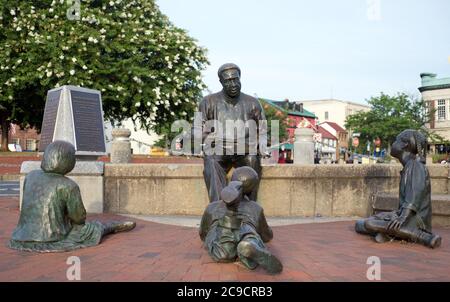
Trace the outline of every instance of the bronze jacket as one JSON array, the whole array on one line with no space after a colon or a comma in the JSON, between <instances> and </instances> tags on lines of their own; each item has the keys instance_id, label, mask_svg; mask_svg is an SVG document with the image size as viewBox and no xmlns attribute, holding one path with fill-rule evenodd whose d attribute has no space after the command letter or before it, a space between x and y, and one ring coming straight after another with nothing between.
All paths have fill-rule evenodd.
<instances>
[{"instance_id":1,"label":"bronze jacket","mask_svg":"<svg viewBox=\"0 0 450 302\"><path fill-rule=\"evenodd\" d=\"M431 196L431 187L429 173L425 165L421 162L419 158L408 160L401 172L399 196L399 211L405 207L414 211L414 215L406 222L406 227L414 229L419 228L431 232L432 227L431 224L432 217Z\"/></svg>"},{"instance_id":2,"label":"bronze jacket","mask_svg":"<svg viewBox=\"0 0 450 302\"><path fill-rule=\"evenodd\" d=\"M202 115L202 122L204 126L202 133L202 137L203 141L210 133L214 133L220 137L215 128L211 127L213 124L207 125L208 121L217 121L220 126L223 130L224 141L224 145L232 146L236 145L239 139L245 139L245 145L246 151L251 150L258 150L259 145L267 146L267 130L259 131L261 121L266 119L263 108L258 100L253 97L243 93L235 100L232 100L222 91L206 96L201 102L198 108ZM227 125L225 121L243 121L244 123L248 121L254 121L256 126L257 133L253 136L248 127L237 127L237 133L226 134Z\"/></svg>"},{"instance_id":3,"label":"bronze jacket","mask_svg":"<svg viewBox=\"0 0 450 302\"><path fill-rule=\"evenodd\" d=\"M245 199L240 202L237 216L242 219L242 223L249 225L254 228L256 232L260 235L263 242L269 242L273 237L273 233L266 220L263 209L257 202L251 201L245 197ZM217 224L219 220L224 216L227 210L224 201L216 201L209 204L205 210L200 225L199 234L202 241L204 241L208 233L213 226Z\"/></svg>"},{"instance_id":4,"label":"bronze jacket","mask_svg":"<svg viewBox=\"0 0 450 302\"><path fill-rule=\"evenodd\" d=\"M78 185L70 179L62 175L54 173L47 173L41 170L36 170L29 173L26 177L24 182L22 207L18 224L12 235L12 239L18 241L26 241L49 242L58 241L64 239L71 230L73 224L84 224L86 217L86 211L84 207Z\"/></svg>"}]
</instances>

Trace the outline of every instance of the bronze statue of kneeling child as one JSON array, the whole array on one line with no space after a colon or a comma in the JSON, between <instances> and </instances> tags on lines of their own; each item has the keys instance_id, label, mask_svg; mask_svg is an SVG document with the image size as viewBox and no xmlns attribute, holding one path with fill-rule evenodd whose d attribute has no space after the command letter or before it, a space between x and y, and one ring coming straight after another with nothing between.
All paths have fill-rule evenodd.
<instances>
[{"instance_id":1,"label":"bronze statue of kneeling child","mask_svg":"<svg viewBox=\"0 0 450 302\"><path fill-rule=\"evenodd\" d=\"M205 246L213 260L217 262L234 262L237 258L247 268L253 270L259 265L264 268L267 272L273 274L280 273L283 267L281 262L268 250L264 243L269 241L274 237L271 229L268 225L262 208L258 203L249 199L249 196L258 182L258 175L256 171L250 167L246 166L235 169L230 182L221 192L221 200L210 203L206 209L202 218L199 232L201 240L205 242Z\"/></svg>"},{"instance_id":2,"label":"bronze statue of kneeling child","mask_svg":"<svg viewBox=\"0 0 450 302\"><path fill-rule=\"evenodd\" d=\"M419 243L431 248L436 248L440 246L441 242L441 237L432 233L431 186L429 172L425 165L426 143L427 145L426 137L420 132L413 130L406 130L398 135L392 146L391 155L399 160L403 166L401 173L399 191L399 206L398 210L390 212L383 212L362 220L357 221L355 227L356 232L363 234L368 234L375 237L376 242L382 243L390 240L397 239Z\"/></svg>"},{"instance_id":3,"label":"bronze statue of kneeling child","mask_svg":"<svg viewBox=\"0 0 450 302\"><path fill-rule=\"evenodd\" d=\"M115 222L103 223L96 221L86 223L86 211L82 201L79 187L76 183L63 175L73 170L76 161L74 145L64 141L55 141L46 147L41 165L41 170L34 170L25 177L23 188L23 201L18 224L13 233L8 247L16 250L40 252L63 252L98 245L106 234L132 230L135 226L135 222Z\"/></svg>"}]
</instances>

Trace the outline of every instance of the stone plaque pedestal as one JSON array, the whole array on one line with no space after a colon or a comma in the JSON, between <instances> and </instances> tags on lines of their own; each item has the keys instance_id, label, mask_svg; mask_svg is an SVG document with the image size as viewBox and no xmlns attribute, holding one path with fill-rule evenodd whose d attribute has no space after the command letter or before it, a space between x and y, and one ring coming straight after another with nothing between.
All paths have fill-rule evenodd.
<instances>
[{"instance_id":1,"label":"stone plaque pedestal","mask_svg":"<svg viewBox=\"0 0 450 302\"><path fill-rule=\"evenodd\" d=\"M104 163L95 161L77 161L74 169L69 174L65 175L76 182L80 188L83 203L88 213L103 213L104 195ZM21 208L23 193L23 185L25 177L31 171L40 169L41 161L26 161L22 163L20 174L21 172L20 183L20 206Z\"/></svg>"},{"instance_id":2,"label":"stone plaque pedestal","mask_svg":"<svg viewBox=\"0 0 450 302\"><path fill-rule=\"evenodd\" d=\"M46 147L52 142L56 140L61 140L69 142L75 147L77 159L89 159L94 160L101 156L106 155L102 104L100 91L81 87L71 86L69 85L56 88L48 91L43 120L42 125L41 137L39 147L39 152L44 152Z\"/></svg>"}]
</instances>

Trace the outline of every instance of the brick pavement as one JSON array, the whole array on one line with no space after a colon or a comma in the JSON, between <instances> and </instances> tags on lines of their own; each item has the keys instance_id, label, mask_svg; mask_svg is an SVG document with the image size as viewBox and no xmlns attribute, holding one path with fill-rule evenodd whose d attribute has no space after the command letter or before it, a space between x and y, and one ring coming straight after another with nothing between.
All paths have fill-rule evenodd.
<instances>
[{"instance_id":1,"label":"brick pavement","mask_svg":"<svg viewBox=\"0 0 450 302\"><path fill-rule=\"evenodd\" d=\"M432 250L422 246L398 242L383 244L377 244L368 237L356 234L353 230L353 222L339 222L316 224L307 224L273 227L275 239L267 245L283 261L284 269L282 274L274 276L268 275L260 268L250 272L236 263L224 264L214 263L203 248L195 228L166 225L138 220L135 231L108 236L99 246L66 253L40 254L10 250L6 245L18 218L18 198L0 198L0 281L66 281L67 260L68 256L78 256L81 260L81 281L367 281L366 272L369 266L366 262L369 256L378 256L381 260L381 281L450 281L450 228L438 228L434 230L444 238L440 249ZM121 216L109 214L90 215L88 219L125 219Z\"/></svg>"}]
</instances>

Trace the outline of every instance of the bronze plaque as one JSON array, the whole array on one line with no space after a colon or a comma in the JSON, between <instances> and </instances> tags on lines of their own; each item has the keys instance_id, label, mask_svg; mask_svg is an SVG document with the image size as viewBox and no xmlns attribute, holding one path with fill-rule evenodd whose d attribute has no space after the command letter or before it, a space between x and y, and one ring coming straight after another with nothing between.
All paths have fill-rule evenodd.
<instances>
[{"instance_id":1,"label":"bronze plaque","mask_svg":"<svg viewBox=\"0 0 450 302\"><path fill-rule=\"evenodd\" d=\"M56 91L52 91L48 92L47 96L47 100L45 106L41 135L39 146L39 152L44 152L45 148L53 141L53 139L58 109L59 108L61 89Z\"/></svg>"},{"instance_id":2,"label":"bronze plaque","mask_svg":"<svg viewBox=\"0 0 450 302\"><path fill-rule=\"evenodd\" d=\"M96 94L78 91L70 91L71 95L73 117L74 121L74 126L76 141L76 151L101 152L105 152L105 142L103 124L100 95Z\"/></svg>"}]
</instances>

